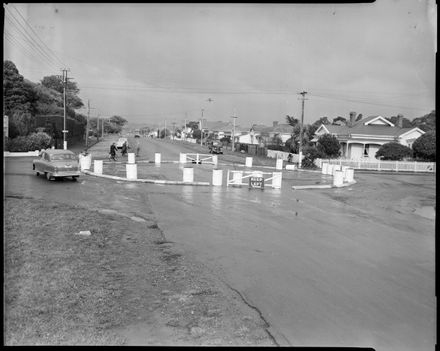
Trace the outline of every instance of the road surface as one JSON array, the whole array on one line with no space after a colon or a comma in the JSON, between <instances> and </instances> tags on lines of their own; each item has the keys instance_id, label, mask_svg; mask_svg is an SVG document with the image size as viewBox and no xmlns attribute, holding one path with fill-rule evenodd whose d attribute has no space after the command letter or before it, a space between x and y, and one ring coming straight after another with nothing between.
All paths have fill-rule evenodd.
<instances>
[{"instance_id":1,"label":"road surface","mask_svg":"<svg viewBox=\"0 0 440 351\"><path fill-rule=\"evenodd\" d=\"M281 191L267 189L263 191L244 188L173 186L126 183L85 176L77 183L71 181L47 182L43 177L37 178L27 166L29 159L7 159L5 170L5 193L65 201L72 204L80 203L91 208L104 208L113 209L141 217L153 214L167 239L175 242L191 255L205 264L209 270L232 288L240 292L250 305L255 306L271 326L270 330L281 345L304 346L356 346L373 347L377 350L434 350L436 313L434 259L434 231L435 175L404 175L356 174L357 184L348 188L295 191L284 187ZM159 152L178 160L179 145L142 139L143 152ZM153 207L145 208L147 197Z\"/></svg>"}]
</instances>

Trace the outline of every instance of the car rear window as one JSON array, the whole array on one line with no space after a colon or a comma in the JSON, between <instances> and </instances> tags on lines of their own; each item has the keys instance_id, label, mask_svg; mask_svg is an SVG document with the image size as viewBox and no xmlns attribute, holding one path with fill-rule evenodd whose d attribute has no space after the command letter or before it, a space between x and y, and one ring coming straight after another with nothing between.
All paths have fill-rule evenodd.
<instances>
[{"instance_id":1,"label":"car rear window","mask_svg":"<svg viewBox=\"0 0 440 351\"><path fill-rule=\"evenodd\" d=\"M50 156L51 160L74 160L76 159L76 155L70 154L55 154Z\"/></svg>"}]
</instances>

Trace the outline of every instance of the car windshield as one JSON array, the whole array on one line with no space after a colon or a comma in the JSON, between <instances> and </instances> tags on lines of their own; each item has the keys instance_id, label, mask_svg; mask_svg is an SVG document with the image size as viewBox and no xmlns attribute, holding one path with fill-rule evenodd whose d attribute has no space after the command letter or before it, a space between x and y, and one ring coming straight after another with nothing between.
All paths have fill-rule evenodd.
<instances>
[{"instance_id":1,"label":"car windshield","mask_svg":"<svg viewBox=\"0 0 440 351\"><path fill-rule=\"evenodd\" d=\"M73 154L53 154L55 155L51 155L50 158L52 160L75 160L76 158L77 157Z\"/></svg>"}]
</instances>

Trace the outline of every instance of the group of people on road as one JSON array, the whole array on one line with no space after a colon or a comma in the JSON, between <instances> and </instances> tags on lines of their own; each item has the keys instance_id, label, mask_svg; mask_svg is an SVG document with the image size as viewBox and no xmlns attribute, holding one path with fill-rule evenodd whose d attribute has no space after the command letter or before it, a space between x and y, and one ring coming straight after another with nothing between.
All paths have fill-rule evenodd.
<instances>
[{"instance_id":1,"label":"group of people on road","mask_svg":"<svg viewBox=\"0 0 440 351\"><path fill-rule=\"evenodd\" d=\"M114 142L113 142L110 147L110 159L116 161L117 159L116 153L117 151L116 143ZM128 148L127 142L124 142L121 149L121 155L123 158L126 154L127 156ZM138 158L140 151L140 145L139 141L136 141L135 145L136 155Z\"/></svg>"}]
</instances>

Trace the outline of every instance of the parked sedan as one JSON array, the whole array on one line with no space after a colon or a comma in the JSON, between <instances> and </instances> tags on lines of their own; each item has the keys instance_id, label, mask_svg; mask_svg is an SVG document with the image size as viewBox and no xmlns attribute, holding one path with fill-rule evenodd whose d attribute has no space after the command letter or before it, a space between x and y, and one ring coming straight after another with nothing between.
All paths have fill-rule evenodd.
<instances>
[{"instance_id":1,"label":"parked sedan","mask_svg":"<svg viewBox=\"0 0 440 351\"><path fill-rule=\"evenodd\" d=\"M76 180L80 174L79 169L78 158L73 152L68 150L53 149L43 150L38 158L33 160L33 169L38 177L41 172L45 175L48 180L55 178L72 177L73 180Z\"/></svg>"}]
</instances>

